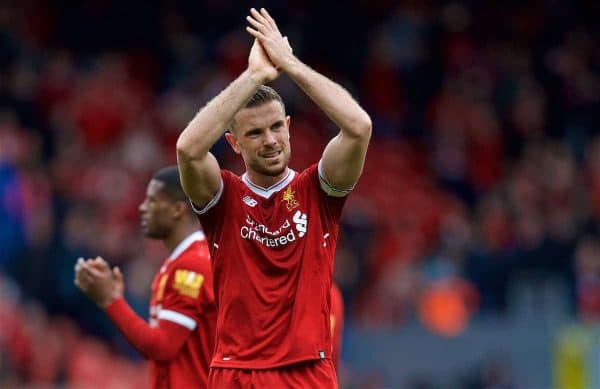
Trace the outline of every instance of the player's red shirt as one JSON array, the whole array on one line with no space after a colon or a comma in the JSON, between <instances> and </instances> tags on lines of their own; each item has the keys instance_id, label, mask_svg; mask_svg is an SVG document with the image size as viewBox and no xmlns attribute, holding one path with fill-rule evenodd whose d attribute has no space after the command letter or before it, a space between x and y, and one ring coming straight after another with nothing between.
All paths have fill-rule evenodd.
<instances>
[{"instance_id":1,"label":"player's red shirt","mask_svg":"<svg viewBox=\"0 0 600 389\"><path fill-rule=\"evenodd\" d=\"M333 282L331 290L331 307L330 320L332 339L333 346L332 359L337 372L339 366L339 360L341 349L341 345L344 321L344 305L341 293L337 285Z\"/></svg>"},{"instance_id":2,"label":"player's red shirt","mask_svg":"<svg viewBox=\"0 0 600 389\"><path fill-rule=\"evenodd\" d=\"M331 357L330 314L330 293L333 261L338 231L338 224L345 198L329 196L321 189L317 163L302 172L297 173L290 169L288 175L278 183L266 189L254 185L246 176L239 177L228 171L221 170L222 186L216 196L201 210L196 209L210 245L218 310L216 347L211 367L263 369L287 365L302 361Z\"/></svg>"},{"instance_id":3,"label":"player's red shirt","mask_svg":"<svg viewBox=\"0 0 600 389\"><path fill-rule=\"evenodd\" d=\"M213 281L207 244L203 232L195 232L178 245L156 275L152 284L152 293L150 305L150 326L156 327L164 319L185 327L192 331L182 348L172 360L165 362L150 360L151 388L187 388L192 382L194 387L206 387L210 361L214 347L216 328L216 307L214 303Z\"/></svg>"}]
</instances>

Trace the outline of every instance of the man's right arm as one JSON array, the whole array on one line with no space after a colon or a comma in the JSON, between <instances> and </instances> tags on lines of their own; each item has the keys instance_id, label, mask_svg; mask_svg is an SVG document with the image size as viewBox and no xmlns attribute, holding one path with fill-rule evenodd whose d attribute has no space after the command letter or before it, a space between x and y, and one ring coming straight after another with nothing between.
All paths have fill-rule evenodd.
<instances>
[{"instance_id":1,"label":"man's right arm","mask_svg":"<svg viewBox=\"0 0 600 389\"><path fill-rule=\"evenodd\" d=\"M139 352L146 359L158 361L169 361L173 359L182 348L191 333L195 327L195 322L192 326L186 323L181 323L165 320L159 320L159 327L152 327L141 318L137 314L123 298L119 298L105 308L105 312L129 344Z\"/></svg>"},{"instance_id":2,"label":"man's right arm","mask_svg":"<svg viewBox=\"0 0 600 389\"><path fill-rule=\"evenodd\" d=\"M177 144L177 156L182 186L185 192L196 205L203 206L210 201L220 188L221 183L220 168L216 159L209 151L212 146L223 135L234 115L252 95L261 83L249 71L245 71L224 90L200 110L180 135Z\"/></svg>"},{"instance_id":3,"label":"man's right arm","mask_svg":"<svg viewBox=\"0 0 600 389\"><path fill-rule=\"evenodd\" d=\"M85 260L79 259L75 268L75 284L102 309L103 309L129 343L147 359L162 361L167 361L173 358L181 348L194 328L196 323L191 319L174 321L160 320L157 328L151 327L135 313L123 298L124 285L123 276L118 267L111 269L107 263L101 257ZM193 327L189 322L193 322Z\"/></svg>"},{"instance_id":4,"label":"man's right arm","mask_svg":"<svg viewBox=\"0 0 600 389\"><path fill-rule=\"evenodd\" d=\"M198 206L203 207L212 199L219 190L221 185L220 168L216 159L209 151L226 130L237 111L243 107L248 99L255 93L259 86L274 79L278 76L278 71L271 63L260 44L255 40L249 55L248 68L224 90L200 110L180 135L177 144L177 155L182 187L192 202Z\"/></svg>"},{"instance_id":5,"label":"man's right arm","mask_svg":"<svg viewBox=\"0 0 600 389\"><path fill-rule=\"evenodd\" d=\"M111 269L106 261L100 258L86 260L79 259L75 268L75 284L102 309L104 310L128 342L141 354L148 359L160 361L168 361L175 357L196 325L193 319L177 314L169 320L159 320L158 327L152 327L141 318L137 314L123 298L124 286L123 276L118 267Z\"/></svg>"}]
</instances>

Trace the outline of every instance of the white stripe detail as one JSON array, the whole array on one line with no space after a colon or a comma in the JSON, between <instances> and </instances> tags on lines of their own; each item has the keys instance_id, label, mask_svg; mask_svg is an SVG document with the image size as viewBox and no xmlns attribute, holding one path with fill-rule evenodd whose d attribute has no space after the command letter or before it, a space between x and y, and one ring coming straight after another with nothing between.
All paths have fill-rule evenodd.
<instances>
[{"instance_id":1,"label":"white stripe detail","mask_svg":"<svg viewBox=\"0 0 600 389\"><path fill-rule=\"evenodd\" d=\"M194 330L196 327L196 321L189 317L178 312L169 310L160 310L157 316L159 320L166 320L180 325L190 330Z\"/></svg>"},{"instance_id":2,"label":"white stripe detail","mask_svg":"<svg viewBox=\"0 0 600 389\"><path fill-rule=\"evenodd\" d=\"M205 234L201 231L196 231L187 237L178 244L168 258L168 260L172 260L177 258L182 253L192 244L197 241L201 241L205 240Z\"/></svg>"},{"instance_id":3,"label":"white stripe detail","mask_svg":"<svg viewBox=\"0 0 600 389\"><path fill-rule=\"evenodd\" d=\"M243 183L253 192L258 195L266 199L267 199L274 193L282 189L287 185L294 179L296 172L293 170L288 168L288 173L282 180L268 188L264 188L252 183L248 177L247 173L244 173L241 178Z\"/></svg>"},{"instance_id":4,"label":"white stripe detail","mask_svg":"<svg viewBox=\"0 0 600 389\"><path fill-rule=\"evenodd\" d=\"M332 186L326 178L323 172L322 165L322 160L320 160L318 164L318 173L321 189L328 195L334 197L343 197L349 194L354 188L355 184L350 188L348 189L340 189Z\"/></svg>"},{"instance_id":5,"label":"white stripe detail","mask_svg":"<svg viewBox=\"0 0 600 389\"><path fill-rule=\"evenodd\" d=\"M224 184L222 178L221 178L219 190L218 191L215 195L203 208L199 209L190 198L190 203L192 208L195 213L200 215L204 214L217 204L221 197L223 192L224 186Z\"/></svg>"}]
</instances>

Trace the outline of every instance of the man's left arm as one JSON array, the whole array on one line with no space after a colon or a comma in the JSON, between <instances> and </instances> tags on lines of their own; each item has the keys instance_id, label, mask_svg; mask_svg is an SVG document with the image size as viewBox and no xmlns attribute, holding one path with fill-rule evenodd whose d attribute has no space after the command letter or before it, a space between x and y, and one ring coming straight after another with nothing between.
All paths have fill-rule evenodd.
<instances>
[{"instance_id":1,"label":"man's left arm","mask_svg":"<svg viewBox=\"0 0 600 389\"><path fill-rule=\"evenodd\" d=\"M352 189L360 176L364 165L368 144L371 136L372 126L370 118L367 114L344 88L300 62L288 72L291 77L305 92L327 115L340 129L339 133L329 141L322 155L320 170L321 179L326 181L327 187L344 191Z\"/></svg>"},{"instance_id":2,"label":"man's left arm","mask_svg":"<svg viewBox=\"0 0 600 389\"><path fill-rule=\"evenodd\" d=\"M329 143L324 150L321 162L321 178L326 180L328 186L342 191L351 189L357 181L363 169L366 153L372 130L372 124L369 116L344 88L311 68L302 62L293 54L288 42L282 35L272 17L263 9L259 11L252 9L251 14L247 19L250 25L246 30L260 41L272 62L280 69L291 77L294 81L326 114L341 130Z\"/></svg>"}]
</instances>

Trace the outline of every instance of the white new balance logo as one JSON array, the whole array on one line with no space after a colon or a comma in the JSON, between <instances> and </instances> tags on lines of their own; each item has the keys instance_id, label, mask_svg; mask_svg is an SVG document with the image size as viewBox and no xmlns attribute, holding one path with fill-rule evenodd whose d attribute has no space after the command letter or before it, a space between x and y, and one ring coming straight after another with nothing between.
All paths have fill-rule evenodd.
<instances>
[{"instance_id":1,"label":"white new balance logo","mask_svg":"<svg viewBox=\"0 0 600 389\"><path fill-rule=\"evenodd\" d=\"M249 196L246 196L242 198L243 202L247 204L247 205L251 207L255 207L258 204L257 201Z\"/></svg>"}]
</instances>

